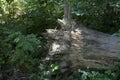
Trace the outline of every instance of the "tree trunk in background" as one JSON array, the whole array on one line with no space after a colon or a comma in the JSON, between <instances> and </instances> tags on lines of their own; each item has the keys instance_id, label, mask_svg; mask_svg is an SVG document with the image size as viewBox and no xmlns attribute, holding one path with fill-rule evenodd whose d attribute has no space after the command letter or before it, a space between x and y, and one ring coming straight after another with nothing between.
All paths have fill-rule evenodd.
<instances>
[{"instance_id":1,"label":"tree trunk in background","mask_svg":"<svg viewBox=\"0 0 120 80\"><path fill-rule=\"evenodd\" d=\"M49 55L53 56L54 55L59 54L63 54L63 56L59 58L62 59L60 60L67 62L67 65L71 65L69 66L72 68L80 66L82 68L86 68L103 69L116 69L116 64L118 64L120 60L118 58L118 54L120 51L120 44L118 43L119 41L119 37L114 37L108 34L107 34L100 32L85 28L83 25L76 25L75 20L74 22L71 18L70 11L70 3L66 3L64 14L64 18L61 20L62 19L58 19L58 23L60 24L62 28L61 30L51 29L47 29L47 35L50 39L51 37L51 43L49 51ZM70 61L70 64L69 63Z\"/></svg>"}]
</instances>

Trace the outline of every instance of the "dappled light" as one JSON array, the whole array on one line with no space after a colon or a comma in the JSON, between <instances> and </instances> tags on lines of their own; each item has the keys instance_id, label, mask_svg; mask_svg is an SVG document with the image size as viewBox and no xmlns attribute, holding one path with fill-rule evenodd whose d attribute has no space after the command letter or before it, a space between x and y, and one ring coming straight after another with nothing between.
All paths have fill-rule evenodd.
<instances>
[{"instance_id":1,"label":"dappled light","mask_svg":"<svg viewBox=\"0 0 120 80\"><path fill-rule=\"evenodd\" d=\"M0 80L119 80L120 74L120 34L120 0L0 0Z\"/></svg>"}]
</instances>

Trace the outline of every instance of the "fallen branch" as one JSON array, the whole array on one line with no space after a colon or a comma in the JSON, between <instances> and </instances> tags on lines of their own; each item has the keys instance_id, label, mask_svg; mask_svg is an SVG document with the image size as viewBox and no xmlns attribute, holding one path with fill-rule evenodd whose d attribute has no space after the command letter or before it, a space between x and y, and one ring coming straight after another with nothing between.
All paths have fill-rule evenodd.
<instances>
[{"instance_id":1,"label":"fallen branch","mask_svg":"<svg viewBox=\"0 0 120 80\"><path fill-rule=\"evenodd\" d=\"M114 37L108 34L107 34L93 30L85 28L83 25L79 25L77 26L75 22L71 19L70 10L70 3L66 3L64 14L64 18L62 19L58 19L58 23L60 24L62 28L61 30L47 29L47 30L48 37L51 37L51 41L52 40L49 52L49 55L54 55L58 52L62 54L66 54L64 56L60 58L62 61L71 62L71 68L73 68L79 66L82 68L86 68L109 69L116 69L116 64L118 64L120 60L118 58L118 54L120 51L120 45L118 44L119 40L119 37Z\"/></svg>"}]
</instances>

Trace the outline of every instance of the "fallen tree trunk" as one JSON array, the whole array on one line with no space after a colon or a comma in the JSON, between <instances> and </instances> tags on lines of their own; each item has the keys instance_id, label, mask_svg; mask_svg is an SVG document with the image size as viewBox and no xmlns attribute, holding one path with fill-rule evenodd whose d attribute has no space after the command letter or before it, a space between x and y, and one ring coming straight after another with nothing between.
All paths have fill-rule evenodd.
<instances>
[{"instance_id":1,"label":"fallen tree trunk","mask_svg":"<svg viewBox=\"0 0 120 80\"><path fill-rule=\"evenodd\" d=\"M118 54L120 51L120 46L118 42L119 42L119 37L115 37L108 34L107 34L93 30L86 28L82 25L76 25L75 20L74 22L71 18L70 11L70 4L68 3L66 3L64 17L61 21L61 19L58 19L58 23L60 24L62 28L61 30L51 29L47 29L47 35L50 39L51 37L51 45L49 51L49 55L53 56L54 55L59 53L64 55L60 58L62 61L71 62L70 67L73 68L79 66L82 68L89 68L106 69L116 69L117 65L116 67L115 64L118 64L120 60L118 58Z\"/></svg>"}]
</instances>

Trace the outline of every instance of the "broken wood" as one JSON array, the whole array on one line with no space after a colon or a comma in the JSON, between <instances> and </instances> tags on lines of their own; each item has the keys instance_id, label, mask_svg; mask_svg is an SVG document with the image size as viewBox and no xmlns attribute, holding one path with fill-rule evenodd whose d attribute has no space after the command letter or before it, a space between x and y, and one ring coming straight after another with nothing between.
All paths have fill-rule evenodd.
<instances>
[{"instance_id":1,"label":"broken wood","mask_svg":"<svg viewBox=\"0 0 120 80\"><path fill-rule=\"evenodd\" d=\"M119 37L115 37L108 34L107 34L93 30L87 28L82 25L76 25L75 20L74 22L71 18L70 11L70 5L68 2L65 7L64 16L64 18L62 19L58 19L58 23L60 24L62 28L61 30L51 29L47 29L47 34L50 39L51 37L51 44L49 52L49 55L55 55L56 53L63 54L64 54L60 59L63 61L69 62L68 61L72 63L70 67L73 68L79 66L82 68L87 68L104 69L116 69L116 63L117 65L120 61L118 58L118 54L120 51Z\"/></svg>"}]
</instances>

